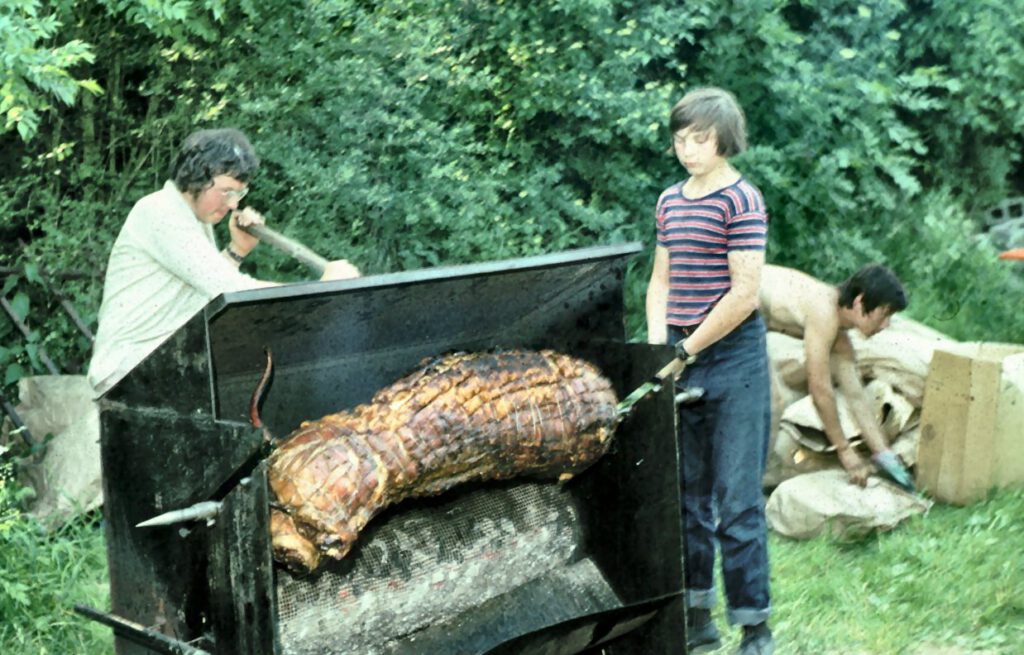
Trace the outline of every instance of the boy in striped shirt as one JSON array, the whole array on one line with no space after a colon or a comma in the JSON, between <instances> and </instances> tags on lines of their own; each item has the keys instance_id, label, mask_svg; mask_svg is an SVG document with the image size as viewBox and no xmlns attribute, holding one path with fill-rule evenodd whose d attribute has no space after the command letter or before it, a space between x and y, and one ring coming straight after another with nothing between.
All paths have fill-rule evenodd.
<instances>
[{"instance_id":1,"label":"boy in striped shirt","mask_svg":"<svg viewBox=\"0 0 1024 655\"><path fill-rule=\"evenodd\" d=\"M761 192L735 169L728 159L746 148L745 118L733 95L719 88L699 88L685 95L671 110L669 122L673 152L689 176L663 191L656 206L657 238L653 270L645 298L649 343L674 344L680 355L691 360L677 384L705 388L705 396L679 413L687 558L685 562L688 652L699 653L717 649L722 641L710 614L716 600L714 573L716 545L720 551L728 621L744 628L738 655L772 655L775 643L766 622L771 612L764 505L761 486L769 440L770 418L770 383L764 322L757 311L761 272L765 258L767 214Z\"/></svg>"}]
</instances>

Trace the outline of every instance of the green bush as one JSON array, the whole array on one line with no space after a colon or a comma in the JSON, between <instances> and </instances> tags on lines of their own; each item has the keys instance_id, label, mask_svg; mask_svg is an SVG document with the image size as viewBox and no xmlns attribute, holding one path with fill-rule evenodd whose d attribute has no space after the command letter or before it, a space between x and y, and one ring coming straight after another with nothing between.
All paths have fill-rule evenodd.
<instances>
[{"instance_id":1,"label":"green bush","mask_svg":"<svg viewBox=\"0 0 1024 655\"><path fill-rule=\"evenodd\" d=\"M907 279L916 282L910 290L911 300L909 315L956 338L1024 343L1024 323L1021 319L1020 299L1024 297L1024 280L1014 268L997 259L991 247L984 240L971 237L973 223L948 189L928 193L908 207L900 219L874 233L874 241L881 244L885 259Z\"/></svg>"},{"instance_id":2,"label":"green bush","mask_svg":"<svg viewBox=\"0 0 1024 655\"><path fill-rule=\"evenodd\" d=\"M505 3L483 10L464 3L384 3L368 8L357 3L325 3L311 7L312 17L281 12L270 19L279 27L253 36L253 50L282 50L295 36L286 26L305 21L305 43L292 46L288 61L261 60L270 93L242 106L242 119L251 121L267 169L259 184L259 200L289 232L312 244L327 244L332 255L347 254L371 272L518 256L640 237L638 209L646 217L659 182L645 169L661 148L658 134L669 92L667 82L640 85L657 49L665 59L672 53L663 12L648 11L623 23L611 6L566 1L556 10L533 3Z\"/></svg>"},{"instance_id":3,"label":"green bush","mask_svg":"<svg viewBox=\"0 0 1024 655\"><path fill-rule=\"evenodd\" d=\"M36 7L54 44L80 42L102 57L67 59L63 74L74 80L95 79L103 94L79 94L75 105L46 101L53 93L30 85L41 121L29 142L10 128L0 135L0 265L89 272L91 277L70 282L76 307L88 322L96 319L107 252L134 200L160 187L177 142L198 126L235 125L250 134L265 163L249 198L277 228L331 258L348 257L368 273L522 256L602 243L641 240L649 250L631 266L627 300L629 334L643 337L643 294L654 236L653 206L659 192L684 174L665 148L667 110L687 88L708 83L733 89L748 112L752 148L735 162L764 192L772 215L768 259L838 281L867 260L886 260L906 279L912 295L911 313L962 338L1024 340L1024 317L1006 311L997 329L982 317L987 306L1017 292L1011 267L992 265L996 254L973 242L977 212L1005 196L1021 193L1024 122L1021 30L1024 0L860 3L846 0L660 3L508 0L484 4L455 0L385 1L329 0L224 3L219 1L25 3ZM35 281L21 273L7 292L28 298L34 343L12 335L0 362L12 374L42 371L30 351L40 345L77 366L87 361L88 345ZM246 264L258 277L288 280L308 277L299 265L263 247ZM42 28L10 23L35 48ZM904 247L909 239L930 243L929 249ZM945 306L960 297L969 311Z\"/></svg>"}]
</instances>

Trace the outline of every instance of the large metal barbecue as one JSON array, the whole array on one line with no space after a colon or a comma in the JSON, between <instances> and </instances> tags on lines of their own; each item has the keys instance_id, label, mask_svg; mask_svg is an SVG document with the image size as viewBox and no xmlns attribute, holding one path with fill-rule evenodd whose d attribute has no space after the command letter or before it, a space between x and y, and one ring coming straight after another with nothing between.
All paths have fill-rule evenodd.
<instances>
[{"instance_id":1,"label":"large metal barbecue","mask_svg":"<svg viewBox=\"0 0 1024 655\"><path fill-rule=\"evenodd\" d=\"M630 243L506 261L233 293L215 299L103 398L101 417L106 522L112 610L96 618L115 626L118 653L355 654L595 653L652 655L684 652L683 545L672 388L666 388L638 406L617 431L612 450L594 466L565 484L527 479L467 485L437 497L407 501L374 518L347 557L304 579L272 563L268 527L268 498L261 432L248 425L248 401L264 364L264 347L272 349L276 373L261 416L274 435L285 435L302 421L357 405L416 366L423 358L454 350L484 350L497 347L553 348L594 361L612 381L622 398L673 356L670 348L623 342L623 282L627 260L641 249ZM137 522L209 499L223 502L214 520L156 528L135 528Z\"/></svg>"}]
</instances>

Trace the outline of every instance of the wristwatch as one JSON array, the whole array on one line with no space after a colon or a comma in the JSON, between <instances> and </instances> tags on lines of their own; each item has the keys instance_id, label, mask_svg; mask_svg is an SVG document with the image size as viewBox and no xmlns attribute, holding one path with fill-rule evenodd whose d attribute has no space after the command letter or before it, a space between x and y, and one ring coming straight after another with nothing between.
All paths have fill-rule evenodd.
<instances>
[{"instance_id":1,"label":"wristwatch","mask_svg":"<svg viewBox=\"0 0 1024 655\"><path fill-rule=\"evenodd\" d=\"M691 355L685 348L684 343L685 339L681 339L675 343L675 349L677 357L689 364L696 360L696 355Z\"/></svg>"},{"instance_id":2,"label":"wristwatch","mask_svg":"<svg viewBox=\"0 0 1024 655\"><path fill-rule=\"evenodd\" d=\"M229 244L224 250L229 257L236 262L240 264L244 261L244 256L240 255L233 250Z\"/></svg>"}]
</instances>

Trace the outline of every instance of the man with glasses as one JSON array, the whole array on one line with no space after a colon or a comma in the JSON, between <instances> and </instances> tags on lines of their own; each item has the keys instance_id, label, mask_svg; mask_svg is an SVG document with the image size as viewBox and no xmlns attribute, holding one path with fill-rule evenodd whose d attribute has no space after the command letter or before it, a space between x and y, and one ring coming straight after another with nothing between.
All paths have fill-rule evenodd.
<instances>
[{"instance_id":1,"label":"man with glasses","mask_svg":"<svg viewBox=\"0 0 1024 655\"><path fill-rule=\"evenodd\" d=\"M247 137L235 128L197 131L185 139L172 165L171 176L162 189L139 200L130 212L114 244L107 267L98 328L88 376L97 396L102 395L219 293L275 285L240 273L239 266L259 240L240 227L264 222L259 213L249 207L239 211L239 203L248 191L248 184L260 163ZM329 263L321 280L357 278L360 271L343 259ZM216 246L213 227L229 216L230 243L220 251Z\"/></svg>"}]
</instances>

